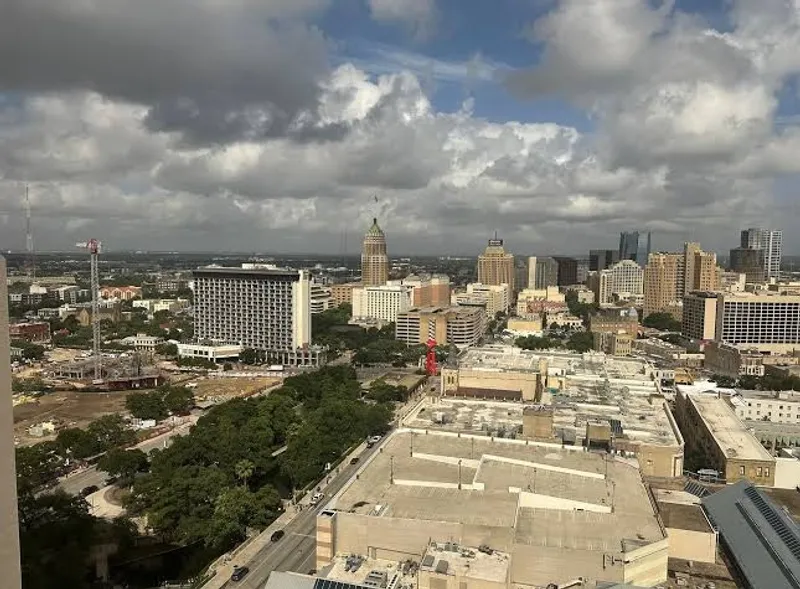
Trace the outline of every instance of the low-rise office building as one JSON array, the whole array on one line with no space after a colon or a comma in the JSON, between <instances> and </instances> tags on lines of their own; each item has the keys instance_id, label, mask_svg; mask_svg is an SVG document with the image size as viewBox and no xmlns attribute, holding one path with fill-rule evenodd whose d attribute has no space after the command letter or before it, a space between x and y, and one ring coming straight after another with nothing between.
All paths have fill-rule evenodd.
<instances>
[{"instance_id":1,"label":"low-rise office building","mask_svg":"<svg viewBox=\"0 0 800 589\"><path fill-rule=\"evenodd\" d=\"M695 468L715 469L728 484L746 479L760 485L773 486L775 473L775 459L743 424L728 401L721 394L705 393L689 393L682 391L679 385L675 403L675 416L686 441L686 454L693 459Z\"/></svg>"},{"instance_id":2,"label":"low-rise office building","mask_svg":"<svg viewBox=\"0 0 800 589\"><path fill-rule=\"evenodd\" d=\"M742 376L765 376L767 368L792 367L800 365L800 355L764 352L751 348L718 342L708 342L704 347L704 366L709 373L735 378Z\"/></svg>"},{"instance_id":3,"label":"low-rise office building","mask_svg":"<svg viewBox=\"0 0 800 589\"><path fill-rule=\"evenodd\" d=\"M761 391L737 390L735 394L731 396L731 402L737 416L742 420L762 420L774 423L796 424L800 425L800 392L792 391Z\"/></svg>"},{"instance_id":4,"label":"low-rise office building","mask_svg":"<svg viewBox=\"0 0 800 589\"><path fill-rule=\"evenodd\" d=\"M483 298L486 300L486 312L488 317L494 317L498 312L505 313L509 311L512 293L509 284L503 284L495 285L476 283L471 283L467 285L466 294L468 298L476 299ZM455 304L461 304L458 300L458 295L456 295Z\"/></svg>"},{"instance_id":5,"label":"low-rise office building","mask_svg":"<svg viewBox=\"0 0 800 589\"><path fill-rule=\"evenodd\" d=\"M624 333L618 333L598 332L593 334L593 344L594 350L599 351L612 356L628 356L632 353L633 347L634 336Z\"/></svg>"},{"instance_id":6,"label":"low-rise office building","mask_svg":"<svg viewBox=\"0 0 800 589\"><path fill-rule=\"evenodd\" d=\"M334 284L330 286L330 292L334 307L340 306L343 304L352 304L352 294L354 289L360 287L362 284L355 282L350 283Z\"/></svg>"},{"instance_id":7,"label":"low-rise office building","mask_svg":"<svg viewBox=\"0 0 800 589\"><path fill-rule=\"evenodd\" d=\"M792 295L737 293L721 293L717 300L717 312L716 341L756 349L763 352L773 352L786 353L800 348L800 296Z\"/></svg>"},{"instance_id":8,"label":"low-rise office building","mask_svg":"<svg viewBox=\"0 0 800 589\"><path fill-rule=\"evenodd\" d=\"M182 358L195 358L208 360L218 362L228 360L237 360L240 354L243 350L243 346L230 344L196 343L178 343L178 356Z\"/></svg>"},{"instance_id":9,"label":"low-rise office building","mask_svg":"<svg viewBox=\"0 0 800 589\"><path fill-rule=\"evenodd\" d=\"M627 308L618 310L601 312L590 316L589 321L589 328L592 333L604 333L627 334L635 338L639 329L638 312L632 308Z\"/></svg>"},{"instance_id":10,"label":"low-rise office building","mask_svg":"<svg viewBox=\"0 0 800 589\"><path fill-rule=\"evenodd\" d=\"M9 335L12 340L23 340L32 343L40 344L50 342L51 336L50 323L46 322L27 322L23 323L17 323L9 325Z\"/></svg>"}]
</instances>

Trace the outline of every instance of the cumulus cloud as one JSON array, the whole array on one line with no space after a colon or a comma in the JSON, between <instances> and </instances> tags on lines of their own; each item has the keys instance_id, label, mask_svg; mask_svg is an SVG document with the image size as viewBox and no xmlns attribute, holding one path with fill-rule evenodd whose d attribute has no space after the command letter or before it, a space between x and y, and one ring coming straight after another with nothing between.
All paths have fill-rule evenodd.
<instances>
[{"instance_id":1,"label":"cumulus cloud","mask_svg":"<svg viewBox=\"0 0 800 589\"><path fill-rule=\"evenodd\" d=\"M18 212L23 182L31 182L38 245L64 249L91 233L113 248L339 252L342 232L359 233L368 226L376 193L393 253L475 253L496 228L518 254L581 253L592 247L614 247L616 231L632 227L656 231L656 247L678 247L681 238L697 238L707 247L724 249L735 244L738 226L761 222L788 229L792 207L776 207L771 193L775 179L800 174L800 133L788 117L776 126L782 84L800 70L800 15L784 2L737 0L730 11L731 30L717 32L696 17L677 12L671 3L640 0L563 0L531 28L532 41L543 46L542 61L503 80L516 95L532 100L555 94L586 110L594 124L590 132L552 123L496 122L477 117L471 99L455 112L439 112L431 102L420 60L404 56L406 71L370 70L360 62L327 69L325 39L306 19L324 8L323 0L259 2L252 0L193 0L183 13L150 0L80 0L67 6L54 0L11 0L11 18L0 21L0 88L12 92L0 95L0 247L21 247L24 243ZM375 19L397 22L392 3L370 3ZM413 25L424 10L409 9L402 13ZM40 44L15 43L25 37L46 39Z\"/></svg>"},{"instance_id":2,"label":"cumulus cloud","mask_svg":"<svg viewBox=\"0 0 800 589\"><path fill-rule=\"evenodd\" d=\"M199 142L227 141L241 137L286 135L303 114L314 110L319 91L318 83L327 71L326 43L321 33L301 19L324 7L325 0L287 0L222 2L218 0L136 0L78 0L70 3L59 0L6 0L0 22L0 90L31 91L93 90L108 97L149 107L147 121L149 129L185 132L186 139Z\"/></svg>"}]
</instances>

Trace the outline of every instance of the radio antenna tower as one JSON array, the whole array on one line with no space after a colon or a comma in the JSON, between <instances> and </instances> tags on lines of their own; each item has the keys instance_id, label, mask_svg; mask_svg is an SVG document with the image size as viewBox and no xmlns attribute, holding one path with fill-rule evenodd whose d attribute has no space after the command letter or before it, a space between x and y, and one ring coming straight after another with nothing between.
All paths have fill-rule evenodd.
<instances>
[{"instance_id":1,"label":"radio antenna tower","mask_svg":"<svg viewBox=\"0 0 800 589\"><path fill-rule=\"evenodd\" d=\"M34 244L33 239L31 219L31 208L29 194L29 187L27 183L25 186L25 199L26 221L26 272L32 283L35 281L36 274Z\"/></svg>"},{"instance_id":2,"label":"radio antenna tower","mask_svg":"<svg viewBox=\"0 0 800 589\"><path fill-rule=\"evenodd\" d=\"M98 260L101 247L101 242L95 239L91 239L86 242L77 243L76 247L87 249L90 254L90 276L92 300L91 299L92 317L91 316L93 338L92 342L93 346L94 381L102 381L102 357L100 351L100 337L99 296L99 275Z\"/></svg>"}]
</instances>

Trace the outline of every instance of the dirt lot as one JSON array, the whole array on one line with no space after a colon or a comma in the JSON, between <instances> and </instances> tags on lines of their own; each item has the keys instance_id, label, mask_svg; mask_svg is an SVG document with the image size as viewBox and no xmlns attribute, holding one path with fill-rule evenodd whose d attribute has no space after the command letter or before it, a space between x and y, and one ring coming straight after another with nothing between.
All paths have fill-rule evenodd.
<instances>
[{"instance_id":1,"label":"dirt lot","mask_svg":"<svg viewBox=\"0 0 800 589\"><path fill-rule=\"evenodd\" d=\"M68 426L74 426L83 427L93 420L107 414L124 411L124 403L128 392L100 393L56 392L39 398L34 402L14 407L15 436L19 439L20 445L29 445L49 438L33 438L27 434L27 428L32 425L43 421L56 420Z\"/></svg>"},{"instance_id":2,"label":"dirt lot","mask_svg":"<svg viewBox=\"0 0 800 589\"><path fill-rule=\"evenodd\" d=\"M196 399L201 400L219 400L228 399L236 397L245 397L256 393L267 387L280 383L282 379L263 377L253 377L251 378L213 378L199 379L194 381L197 385L194 391Z\"/></svg>"}]
</instances>

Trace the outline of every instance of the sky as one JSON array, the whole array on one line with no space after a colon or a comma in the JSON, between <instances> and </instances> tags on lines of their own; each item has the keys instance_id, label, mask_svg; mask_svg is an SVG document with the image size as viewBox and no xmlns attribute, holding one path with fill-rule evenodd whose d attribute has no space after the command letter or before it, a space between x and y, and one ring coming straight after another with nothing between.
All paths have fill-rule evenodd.
<instances>
[{"instance_id":1,"label":"sky","mask_svg":"<svg viewBox=\"0 0 800 589\"><path fill-rule=\"evenodd\" d=\"M737 246L740 229L753 226L784 229L784 252L800 253L798 185L800 170L800 0L71 0L5 0L0 27L0 249L25 249L24 188L28 184L37 250L71 250L76 242L97 238L110 250L193 251L354 254L375 215L386 232L390 255L476 255L496 230L513 254L586 254L590 248L616 248L620 230L652 231L655 249L676 250L688 239L720 253Z\"/></svg>"}]
</instances>

